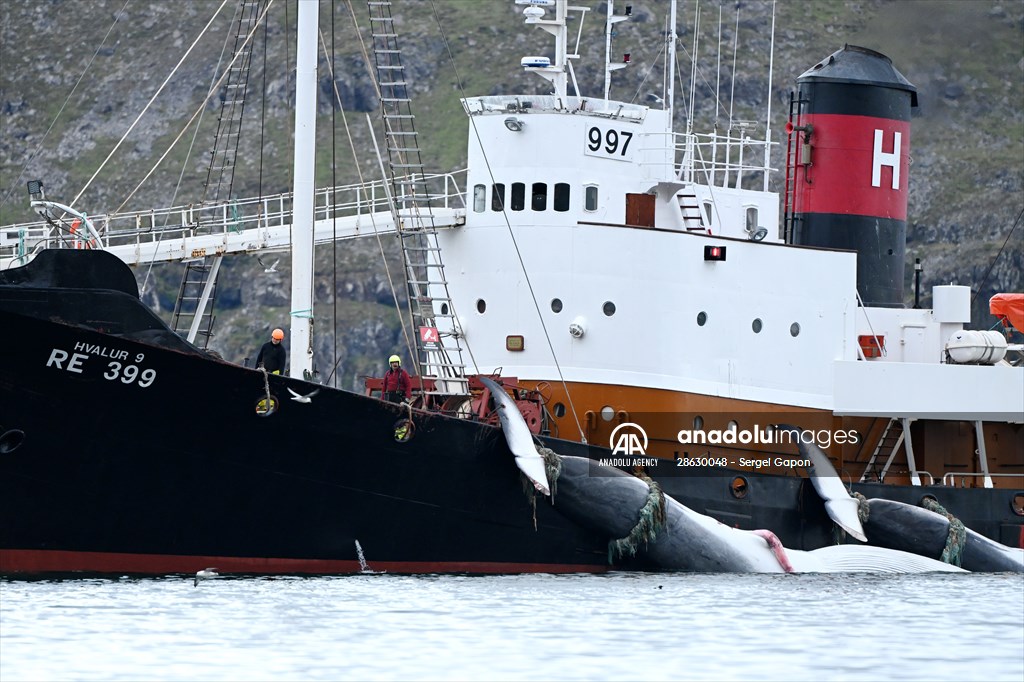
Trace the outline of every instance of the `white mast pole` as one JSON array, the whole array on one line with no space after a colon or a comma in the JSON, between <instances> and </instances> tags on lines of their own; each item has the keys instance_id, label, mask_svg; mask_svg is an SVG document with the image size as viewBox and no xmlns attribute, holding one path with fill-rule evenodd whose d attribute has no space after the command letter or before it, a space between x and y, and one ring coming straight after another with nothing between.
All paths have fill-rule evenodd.
<instances>
[{"instance_id":1,"label":"white mast pole","mask_svg":"<svg viewBox=\"0 0 1024 682\"><path fill-rule=\"evenodd\" d=\"M666 90L666 106L668 110L667 124L670 141L671 140L674 129L674 100L675 66L676 44L677 39L676 24L677 18L676 14L677 6L677 0L672 0L670 6L670 14L669 39L667 59L668 63L668 86Z\"/></svg>"},{"instance_id":2,"label":"white mast pole","mask_svg":"<svg viewBox=\"0 0 1024 682\"><path fill-rule=\"evenodd\" d=\"M315 166L315 125L317 82L317 56L318 0L298 0L296 69L296 103L294 137L294 171L292 235L292 264L290 364L290 375L294 378L311 378L312 363L313 277L314 172Z\"/></svg>"},{"instance_id":3,"label":"white mast pole","mask_svg":"<svg viewBox=\"0 0 1024 682\"><path fill-rule=\"evenodd\" d=\"M771 40L768 81L766 124L765 140L764 147L764 165L766 169L769 165L770 157L770 141L771 137L770 130L771 119L772 85L774 50L775 18L776 12L776 4L773 0L772 9L772 17ZM768 191L769 183L768 172L763 173L763 191Z\"/></svg>"}]
</instances>

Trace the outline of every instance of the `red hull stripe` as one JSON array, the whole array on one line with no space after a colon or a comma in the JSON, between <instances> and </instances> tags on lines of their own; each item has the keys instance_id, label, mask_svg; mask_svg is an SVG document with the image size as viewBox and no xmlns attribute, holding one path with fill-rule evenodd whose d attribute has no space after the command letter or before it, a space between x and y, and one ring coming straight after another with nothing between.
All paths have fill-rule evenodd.
<instances>
[{"instance_id":1,"label":"red hull stripe","mask_svg":"<svg viewBox=\"0 0 1024 682\"><path fill-rule=\"evenodd\" d=\"M0 574L31 574L81 572L88 573L161 575L172 573L193 573L206 567L215 567L221 573L297 575L295 574L352 574L361 572L358 561L275 558L251 558L204 556L184 556L43 550L0 550ZM598 573L607 571L609 567L592 565L562 565L502 562L377 562L369 560L371 570L399 573Z\"/></svg>"},{"instance_id":2,"label":"red hull stripe","mask_svg":"<svg viewBox=\"0 0 1024 682\"><path fill-rule=\"evenodd\" d=\"M871 117L829 114L803 116L799 123L814 125L811 137L812 153L810 166L798 165L796 179L795 214L814 213L867 216L905 221L907 216L907 194L910 158L910 122ZM895 135L900 132L900 152L895 156ZM893 176L899 172L898 189L892 188ZM877 168L879 186L873 186L873 175ZM876 131L880 131L879 148L875 148Z\"/></svg>"}]
</instances>

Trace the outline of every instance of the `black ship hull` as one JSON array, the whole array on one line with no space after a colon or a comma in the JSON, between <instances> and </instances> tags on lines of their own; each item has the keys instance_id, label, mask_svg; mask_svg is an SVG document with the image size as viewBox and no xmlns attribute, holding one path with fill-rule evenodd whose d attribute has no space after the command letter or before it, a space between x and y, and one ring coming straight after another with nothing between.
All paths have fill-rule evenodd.
<instances>
[{"instance_id":1,"label":"black ship hull","mask_svg":"<svg viewBox=\"0 0 1024 682\"><path fill-rule=\"evenodd\" d=\"M329 574L361 571L360 547L371 570L414 573L600 572L612 568L649 569L641 555L609 562L608 538L573 524L547 498L532 498L499 428L481 422L415 410L413 438L401 443L395 439L396 424L408 415L406 408L369 397L241 367L208 356L180 340L139 301L130 272L112 256L102 253L42 255L21 274L0 275L0 316L4 362L0 364L0 574L75 572L150 574L192 572L208 566L239 573ZM771 528L789 547L811 549L834 542L833 525L807 480L770 476L749 477L749 493L741 500L729 494L730 474L658 477L666 492L693 508L738 528ZM1016 545L1021 525L1011 514L1008 491L959 491L968 524L994 539ZM547 438L547 444L563 455L608 457L608 450ZM916 503L924 491L878 485L867 493ZM267 416L257 410L269 390L278 408ZM317 391L308 403L291 399Z\"/></svg>"}]
</instances>

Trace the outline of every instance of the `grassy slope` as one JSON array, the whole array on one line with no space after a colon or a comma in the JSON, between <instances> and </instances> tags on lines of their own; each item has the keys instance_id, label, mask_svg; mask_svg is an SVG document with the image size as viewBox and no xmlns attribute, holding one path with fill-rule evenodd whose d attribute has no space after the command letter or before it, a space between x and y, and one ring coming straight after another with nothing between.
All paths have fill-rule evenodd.
<instances>
[{"instance_id":1,"label":"grassy slope","mask_svg":"<svg viewBox=\"0 0 1024 682\"><path fill-rule=\"evenodd\" d=\"M927 285L954 280L978 288L1024 202L1024 86L1022 82L1022 6L1018 3L946 0L858 1L778 2L771 106L773 131L782 131L788 94L797 75L847 42L886 53L919 90L922 108L914 118L908 256L924 259ZM106 33L123 0L7 0L0 4L0 225L32 219L24 200L24 179L43 176L51 197L69 199L78 193L208 19L216 3L211 0L134 0L70 100L64 101ZM549 52L545 34L522 26L520 8L505 0L398 0L394 8L425 159L432 170L451 170L464 164L466 120L458 100L461 95L544 91L543 82L517 68L520 56ZM334 323L334 303L318 309L318 332L338 329L342 375L347 383L402 344L375 242L338 250L337 282L330 250L318 253L319 289L337 292L340 314ZM208 87L222 46L219 38L203 40L158 103L78 203L93 213L117 208L192 114ZM333 112L323 99L318 124L321 152L317 160L317 185L379 175L364 111L378 118L357 35L350 25L348 6L335 6L334 62L346 110ZM266 277L253 258L242 258L231 263L221 289L236 292L237 306L220 308L215 346L228 357L241 360L288 311L280 296L284 274ZM737 119L763 120L766 108L771 2L742 2L738 39L736 87L730 85L733 6L723 8L722 117L732 103ZM263 127L262 155L257 135L241 150L236 195L286 191L291 173L289 78L269 75L266 115L254 104L253 130ZM667 1L633 3L634 21L620 24L613 51L632 53L632 67L614 75L612 97L641 100L660 83L661 17ZM132 198L127 209L196 201L202 196L203 154L212 140L216 108L208 105L189 160L190 131L151 178ZM696 120L709 121L714 115L719 7L703 2ZM1019 227L980 295L975 319L985 322L984 303L992 289L1024 289ZM287 3L288 27L280 0L273 16L268 63L275 66L294 58L295 2ZM692 3L680 3L680 100L685 98L692 45ZM586 92L601 92L603 40L577 64L577 75ZM178 275L174 267L153 269L150 299L166 309L173 301ZM327 333L318 353L320 367L334 365L334 339ZM326 42L332 42L331 12L326 3L320 16ZM595 12L586 24L590 36L599 36L604 24ZM354 15L365 26L366 6L353 2ZM398 272L394 242L386 244L393 272ZM259 50L253 80L262 83ZM445 42L433 12L443 19ZM42 136L63 105L51 131ZM216 22L223 31L229 15Z\"/></svg>"}]
</instances>

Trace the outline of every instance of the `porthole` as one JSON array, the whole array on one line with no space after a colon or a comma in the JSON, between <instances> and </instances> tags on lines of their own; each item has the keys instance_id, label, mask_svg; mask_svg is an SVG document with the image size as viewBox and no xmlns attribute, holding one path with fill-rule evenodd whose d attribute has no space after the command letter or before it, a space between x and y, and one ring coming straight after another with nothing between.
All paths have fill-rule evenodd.
<instances>
[{"instance_id":1,"label":"porthole","mask_svg":"<svg viewBox=\"0 0 1024 682\"><path fill-rule=\"evenodd\" d=\"M478 313L483 314L486 309L486 301L482 299L477 299L476 306Z\"/></svg>"},{"instance_id":2,"label":"porthole","mask_svg":"<svg viewBox=\"0 0 1024 682\"><path fill-rule=\"evenodd\" d=\"M796 337L800 334L800 327L799 323L793 322L790 327L790 332L791 336Z\"/></svg>"},{"instance_id":3,"label":"porthole","mask_svg":"<svg viewBox=\"0 0 1024 682\"><path fill-rule=\"evenodd\" d=\"M562 311L563 307L562 301L558 298L554 298L551 302L551 309L554 313L558 313Z\"/></svg>"},{"instance_id":4,"label":"porthole","mask_svg":"<svg viewBox=\"0 0 1024 682\"><path fill-rule=\"evenodd\" d=\"M755 318L752 323L752 329L755 333L759 333L762 331L763 325L761 318Z\"/></svg>"},{"instance_id":5,"label":"porthole","mask_svg":"<svg viewBox=\"0 0 1024 682\"><path fill-rule=\"evenodd\" d=\"M24 441L26 435L21 429L11 429L4 432L0 438L0 454L6 454L16 451Z\"/></svg>"},{"instance_id":6,"label":"porthole","mask_svg":"<svg viewBox=\"0 0 1024 682\"><path fill-rule=\"evenodd\" d=\"M610 422L614 418L615 414L615 410L611 406L607 406L602 407L600 414L603 421Z\"/></svg>"},{"instance_id":7,"label":"porthole","mask_svg":"<svg viewBox=\"0 0 1024 682\"><path fill-rule=\"evenodd\" d=\"M442 315L448 315L449 309L448 304L446 303L442 303L440 310Z\"/></svg>"},{"instance_id":8,"label":"porthole","mask_svg":"<svg viewBox=\"0 0 1024 682\"><path fill-rule=\"evenodd\" d=\"M706 324L708 317L707 312L702 311L697 314L697 322L698 326L703 326Z\"/></svg>"},{"instance_id":9,"label":"porthole","mask_svg":"<svg viewBox=\"0 0 1024 682\"><path fill-rule=\"evenodd\" d=\"M693 418L693 426L694 430L702 430L704 423L702 416L698 415Z\"/></svg>"},{"instance_id":10,"label":"porthole","mask_svg":"<svg viewBox=\"0 0 1024 682\"><path fill-rule=\"evenodd\" d=\"M730 492L735 499L744 499L749 493L749 487L747 479L742 476L735 476L730 483Z\"/></svg>"},{"instance_id":11,"label":"porthole","mask_svg":"<svg viewBox=\"0 0 1024 682\"><path fill-rule=\"evenodd\" d=\"M609 317L615 314L616 310L616 307L614 303L610 301L606 301L603 305L602 309L604 314Z\"/></svg>"},{"instance_id":12,"label":"porthole","mask_svg":"<svg viewBox=\"0 0 1024 682\"><path fill-rule=\"evenodd\" d=\"M730 420L727 425L727 429L729 432L736 433L738 430L738 422L734 420Z\"/></svg>"},{"instance_id":13,"label":"porthole","mask_svg":"<svg viewBox=\"0 0 1024 682\"><path fill-rule=\"evenodd\" d=\"M564 417L566 413L566 408L564 404L560 402L554 404L553 409L554 416L558 418Z\"/></svg>"},{"instance_id":14,"label":"porthole","mask_svg":"<svg viewBox=\"0 0 1024 682\"><path fill-rule=\"evenodd\" d=\"M415 431L415 425L410 419L401 419L396 421L393 427L393 437L396 442L403 443L407 442L412 439Z\"/></svg>"},{"instance_id":15,"label":"porthole","mask_svg":"<svg viewBox=\"0 0 1024 682\"><path fill-rule=\"evenodd\" d=\"M1014 513L1019 516L1024 516L1024 493L1016 493L1011 500L1011 507Z\"/></svg>"},{"instance_id":16,"label":"porthole","mask_svg":"<svg viewBox=\"0 0 1024 682\"><path fill-rule=\"evenodd\" d=\"M277 411L279 404L276 396L271 395L268 400L265 395L256 402L255 410L257 415L261 417L267 417L273 415Z\"/></svg>"}]
</instances>

